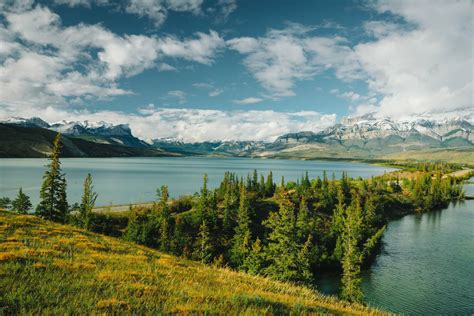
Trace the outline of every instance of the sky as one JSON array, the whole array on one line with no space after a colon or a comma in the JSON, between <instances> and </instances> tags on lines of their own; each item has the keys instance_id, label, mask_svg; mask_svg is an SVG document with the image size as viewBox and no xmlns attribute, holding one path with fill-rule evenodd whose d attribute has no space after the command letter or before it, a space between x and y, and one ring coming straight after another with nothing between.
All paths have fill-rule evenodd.
<instances>
[{"instance_id":1,"label":"sky","mask_svg":"<svg viewBox=\"0 0 474 316\"><path fill-rule=\"evenodd\" d=\"M344 117L368 114L400 120L422 117L444 118L473 115L473 2L469 0L316 1L310 0L60 0L43 1L23 0L0 0L0 118L38 116L49 122L85 120L129 124L135 135L148 141L158 138L176 138L191 142L210 140L272 140L285 133L301 131L319 131L340 121Z\"/></svg>"}]
</instances>

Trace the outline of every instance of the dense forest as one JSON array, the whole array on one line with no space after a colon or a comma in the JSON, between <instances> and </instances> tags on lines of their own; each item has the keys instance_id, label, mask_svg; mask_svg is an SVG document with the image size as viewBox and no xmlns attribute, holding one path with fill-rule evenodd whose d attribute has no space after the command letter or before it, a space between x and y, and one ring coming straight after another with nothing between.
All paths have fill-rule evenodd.
<instances>
[{"instance_id":1,"label":"dense forest","mask_svg":"<svg viewBox=\"0 0 474 316\"><path fill-rule=\"evenodd\" d=\"M412 164L403 166L405 170L410 170L410 177L404 177L402 172L386 174L368 179L350 178L345 172L339 180L334 174L310 179L307 172L297 182L273 179L272 172L264 176L255 171L246 177L227 172L218 187L214 189L209 188L206 174L199 193L171 200L167 187L163 186L157 190L157 198L152 207L134 207L123 217L99 214L92 212L97 194L93 191L92 178L89 174L84 181L84 192L81 204L68 206L66 192L66 180L59 161L60 139L59 134L54 143L53 150L40 193L41 201L36 210L36 214L43 218L59 222L68 222L93 231L120 236L126 240L151 247L176 255L218 266L225 266L248 273L313 286L320 273L329 270L341 271L341 298L358 303L364 300L360 285L360 270L371 262L379 249L381 236L390 218L414 212L422 212L444 207L451 201L463 198L462 181L447 174L460 169L459 165L443 164ZM31 206L21 189L13 204L16 211L23 212Z\"/></svg>"}]
</instances>

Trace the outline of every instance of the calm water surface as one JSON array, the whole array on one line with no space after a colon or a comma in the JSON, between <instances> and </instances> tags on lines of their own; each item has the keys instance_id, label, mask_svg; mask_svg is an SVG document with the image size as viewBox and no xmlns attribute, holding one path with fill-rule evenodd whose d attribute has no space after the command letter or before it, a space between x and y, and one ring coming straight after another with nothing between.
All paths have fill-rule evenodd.
<instances>
[{"instance_id":1,"label":"calm water surface","mask_svg":"<svg viewBox=\"0 0 474 316\"><path fill-rule=\"evenodd\" d=\"M153 201L155 197L156 189L162 185L168 185L172 196L196 193L201 188L203 175L207 173L209 177L209 183L211 187L217 186L226 171L231 171L244 176L256 169L266 175L272 169L275 181L279 182L282 175L288 180L298 180L305 171L309 172L310 177L321 176L325 169L330 177L333 171L339 178L343 170L347 171L350 177L368 177L394 170L390 168L349 162L283 160L272 160L236 158L179 157L181 158L76 158L62 159L62 167L67 176L68 190L68 199L71 204L80 201L83 180L87 173L92 173L95 190L99 195L96 205L122 204ZM29 195L34 205L38 204L42 176L45 170L44 166L48 161L44 159L0 159L0 196L15 197L20 186Z\"/></svg>"},{"instance_id":2,"label":"calm water surface","mask_svg":"<svg viewBox=\"0 0 474 316\"><path fill-rule=\"evenodd\" d=\"M418 215L408 215L400 219L391 221L383 236L384 249L369 270L363 273L363 289L366 301L371 305L390 311L398 313L431 315L435 314L458 315L472 315L474 311L474 201L470 200L462 203L452 204L446 209ZM319 281L319 289L324 292L332 294L337 293L339 279L333 276L322 276ZM465 185L466 194L474 196L474 184Z\"/></svg>"}]
</instances>

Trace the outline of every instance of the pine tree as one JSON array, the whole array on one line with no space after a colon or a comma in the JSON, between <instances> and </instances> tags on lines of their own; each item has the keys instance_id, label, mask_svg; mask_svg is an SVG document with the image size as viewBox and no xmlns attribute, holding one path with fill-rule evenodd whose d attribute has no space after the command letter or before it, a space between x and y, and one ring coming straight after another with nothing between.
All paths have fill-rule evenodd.
<instances>
[{"instance_id":1,"label":"pine tree","mask_svg":"<svg viewBox=\"0 0 474 316\"><path fill-rule=\"evenodd\" d=\"M296 221L296 225L298 237L301 242L304 242L310 232L311 226L309 212L306 202L306 199L302 195L300 202L300 206L298 212Z\"/></svg>"},{"instance_id":2,"label":"pine tree","mask_svg":"<svg viewBox=\"0 0 474 316\"><path fill-rule=\"evenodd\" d=\"M233 265L237 267L241 267L245 259L248 255L250 251L251 243L251 237L252 239L250 228L251 223L250 212L250 206L247 197L247 192L245 187L241 185L240 196L240 203L237 215L237 225L235 229L231 251L231 261Z\"/></svg>"},{"instance_id":3,"label":"pine tree","mask_svg":"<svg viewBox=\"0 0 474 316\"><path fill-rule=\"evenodd\" d=\"M168 204L169 196L169 191L167 186L161 186L157 193L160 199L158 203L159 214L154 215L159 218L160 224L159 233L160 231L159 241L160 239L160 249L163 251L169 251L171 246L170 237L170 222L171 218Z\"/></svg>"},{"instance_id":4,"label":"pine tree","mask_svg":"<svg viewBox=\"0 0 474 316\"><path fill-rule=\"evenodd\" d=\"M59 222L65 222L68 214L68 207L66 189L66 181L65 176L62 172L59 158L61 145L60 142L61 135L58 133L53 143L52 153L50 157L50 162L46 167L48 168L43 177L43 182L40 193L40 202L36 209L36 214L42 218Z\"/></svg>"},{"instance_id":5,"label":"pine tree","mask_svg":"<svg viewBox=\"0 0 474 316\"><path fill-rule=\"evenodd\" d=\"M256 169L254 169L251 182L251 191L256 192L258 192L258 174Z\"/></svg>"},{"instance_id":6,"label":"pine tree","mask_svg":"<svg viewBox=\"0 0 474 316\"><path fill-rule=\"evenodd\" d=\"M343 242L342 244L343 252L342 263L343 275L341 280L342 286L341 294L342 298L351 302L361 302L363 298L363 294L360 286L361 280L360 275L360 271L362 259L362 254L358 245L360 238L362 222L362 213L360 205L360 200L357 195L353 203L346 209L346 213L344 219Z\"/></svg>"},{"instance_id":7,"label":"pine tree","mask_svg":"<svg viewBox=\"0 0 474 316\"><path fill-rule=\"evenodd\" d=\"M17 196L12 202L12 211L13 211L20 214L27 214L28 210L30 210L32 206L32 205L29 198L26 194L23 193L22 188L20 188Z\"/></svg>"},{"instance_id":8,"label":"pine tree","mask_svg":"<svg viewBox=\"0 0 474 316\"><path fill-rule=\"evenodd\" d=\"M311 234L309 234L298 255L298 278L299 280L307 283L313 281L313 274L311 270L311 258L313 243L313 239Z\"/></svg>"},{"instance_id":9,"label":"pine tree","mask_svg":"<svg viewBox=\"0 0 474 316\"><path fill-rule=\"evenodd\" d=\"M208 189L208 178L207 174L205 174L203 180L203 185L200 192L197 208L199 218L200 218L201 222L204 220L208 221L209 220L210 212L210 193Z\"/></svg>"},{"instance_id":10,"label":"pine tree","mask_svg":"<svg viewBox=\"0 0 474 316\"><path fill-rule=\"evenodd\" d=\"M256 241L253 243L252 248L249 254L245 259L243 265L243 269L248 273L253 275L257 275L261 273L264 267L265 261L265 255L264 251L263 246L259 238L257 237Z\"/></svg>"},{"instance_id":11,"label":"pine tree","mask_svg":"<svg viewBox=\"0 0 474 316\"><path fill-rule=\"evenodd\" d=\"M9 209L11 206L11 202L10 198L6 197L2 197L1 199L0 197L0 209Z\"/></svg>"},{"instance_id":12,"label":"pine tree","mask_svg":"<svg viewBox=\"0 0 474 316\"><path fill-rule=\"evenodd\" d=\"M267 177L267 179L265 185L265 196L268 197L272 197L275 191L275 185L273 181L273 175L272 171L270 171Z\"/></svg>"},{"instance_id":13,"label":"pine tree","mask_svg":"<svg viewBox=\"0 0 474 316\"><path fill-rule=\"evenodd\" d=\"M339 261L342 259L343 251L343 246L342 248L343 240L344 221L345 211L345 199L344 194L341 187L338 187L338 191L337 198L338 202L335 208L334 208L332 220L331 233L336 238L336 242L333 254L334 259Z\"/></svg>"},{"instance_id":14,"label":"pine tree","mask_svg":"<svg viewBox=\"0 0 474 316\"><path fill-rule=\"evenodd\" d=\"M297 281L301 279L298 266L298 256L300 249L297 237L297 232L295 222L294 207L287 197L283 197L280 201L280 206L279 211L271 213L266 221L264 221L264 225L270 230L268 237L267 257L269 261L269 265L264 271L273 278L281 280Z\"/></svg>"},{"instance_id":15,"label":"pine tree","mask_svg":"<svg viewBox=\"0 0 474 316\"><path fill-rule=\"evenodd\" d=\"M231 214L230 195L230 191L231 190L227 189L224 195L223 206L224 211L223 214L223 225L222 223L223 231L226 235L230 232L232 225L231 220Z\"/></svg>"},{"instance_id":16,"label":"pine tree","mask_svg":"<svg viewBox=\"0 0 474 316\"><path fill-rule=\"evenodd\" d=\"M86 229L90 229L93 214L92 209L94 208L96 199L98 195L93 191L92 178L91 174L88 174L84 180L83 189L83 194L81 203L79 209L79 216L81 228L82 227Z\"/></svg>"},{"instance_id":17,"label":"pine tree","mask_svg":"<svg viewBox=\"0 0 474 316\"><path fill-rule=\"evenodd\" d=\"M210 233L208 225L205 220L203 220L200 226L198 236L198 256L199 260L203 263L210 263L212 259L213 251L212 241L210 237Z\"/></svg>"}]
</instances>

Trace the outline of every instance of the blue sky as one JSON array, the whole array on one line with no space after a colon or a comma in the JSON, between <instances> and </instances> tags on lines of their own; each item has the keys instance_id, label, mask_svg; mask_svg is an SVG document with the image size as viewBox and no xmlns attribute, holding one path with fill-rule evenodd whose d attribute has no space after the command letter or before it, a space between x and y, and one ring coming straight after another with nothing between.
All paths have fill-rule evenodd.
<instances>
[{"instance_id":1,"label":"blue sky","mask_svg":"<svg viewBox=\"0 0 474 316\"><path fill-rule=\"evenodd\" d=\"M52 1L0 0L0 39L3 44L0 48L0 117L38 115L49 121L66 120L100 120L130 124L134 133L145 139L170 137L193 141L220 139L242 139L271 140L283 133L304 130L321 130L345 117L373 113L377 116L405 120L414 116L442 117L472 114L472 6L472 1L358 1L144 0L56 0Z\"/></svg>"}]
</instances>

